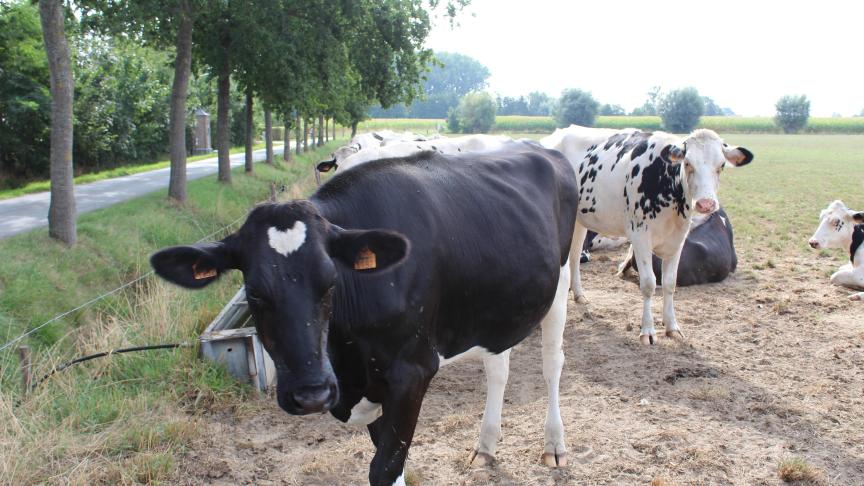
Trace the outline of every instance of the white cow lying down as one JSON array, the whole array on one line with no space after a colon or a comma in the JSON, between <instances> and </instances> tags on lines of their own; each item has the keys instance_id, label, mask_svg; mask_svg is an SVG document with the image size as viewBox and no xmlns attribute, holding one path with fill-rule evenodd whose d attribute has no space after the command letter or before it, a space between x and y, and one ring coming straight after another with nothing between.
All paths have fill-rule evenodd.
<instances>
[{"instance_id":1,"label":"white cow lying down","mask_svg":"<svg viewBox=\"0 0 864 486\"><path fill-rule=\"evenodd\" d=\"M842 201L836 200L820 213L820 223L816 231L808 242L813 249L841 248L850 250L850 262L842 266L831 277L831 284L859 290L864 289L864 233L864 212L849 209ZM864 300L864 292L849 295L850 300Z\"/></svg>"}]
</instances>

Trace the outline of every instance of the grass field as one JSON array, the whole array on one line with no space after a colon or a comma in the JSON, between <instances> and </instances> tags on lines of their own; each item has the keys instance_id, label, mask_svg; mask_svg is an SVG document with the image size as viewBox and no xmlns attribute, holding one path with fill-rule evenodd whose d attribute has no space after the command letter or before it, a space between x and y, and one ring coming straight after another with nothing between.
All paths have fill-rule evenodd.
<instances>
[{"instance_id":1,"label":"grass field","mask_svg":"<svg viewBox=\"0 0 864 486\"><path fill-rule=\"evenodd\" d=\"M737 117L703 116L699 124L698 128L708 128L721 133L767 133L778 134L783 132L775 126L771 117ZM439 130L446 131L446 122L442 119L374 119L361 123L359 131L369 131L388 128L394 130L408 130L426 134L434 133ZM556 127L555 121L550 117L512 116L498 116L492 132L551 133ZM804 132L823 134L864 134L864 117L846 118L819 118L811 117ZM594 126L602 128L639 128L645 130L662 130L662 120L656 116L598 116Z\"/></svg>"},{"instance_id":2,"label":"grass field","mask_svg":"<svg viewBox=\"0 0 864 486\"><path fill-rule=\"evenodd\" d=\"M817 353L793 340L810 341L809 333L821 332L815 346L851 358L828 363L856 363L855 340L836 330L839 341L830 341L832 328L814 327L818 314L844 305L827 284L827 276L849 257L842 251L818 253L805 243L817 224L818 212L833 199L842 199L851 207L864 209L864 135L810 135L728 134L725 141L747 147L757 156L750 166L724 171L719 194L735 228L740 270L730 286L680 291L683 325L694 330L693 348L662 346L648 353L634 348L621 323L639 306L636 287L612 278L613 262L597 261L588 277L595 332L578 322L568 326L568 367L562 405L578 464L557 476L561 484L601 483L616 472L665 470L665 478L688 473L677 484L708 483L714 475L760 479L764 469L777 477L776 449L722 463L737 450L713 447L740 426L723 421L751 414L752 395L779 397L755 416L757 434L743 441L774 443L770 432L781 429L787 455L801 456L823 468L830 466L819 454L839 455L825 435L851 426L844 408L807 412L796 403L828 400L815 393L845 393L804 374L808 355L790 354L791 348ZM214 470L225 483L280 481L297 484L364 481L370 444L362 431L347 432L328 417L301 419L285 416L270 403L231 381L220 369L199 362L191 349L112 357L85 364L54 377L17 409L17 366L10 352L0 357L0 484L73 483L211 482ZM252 178L237 172L232 188L222 187L211 178L190 183L190 205L185 208L172 207L160 193L86 215L79 220L80 246L68 251L52 242L40 231L0 242L0 340L148 271L147 255L157 247L197 240L239 217L266 195L269 180L293 185L290 195L297 198L313 188L310 165L332 149L326 147L283 170L258 165ZM514 360L510 389L517 392L505 408L505 433L511 442L502 446L502 466L481 477L465 471L463 449L472 445L482 404L476 365L436 379L409 463L422 485L451 483L454 475L487 485L507 480L520 485L553 477L533 463L544 406L524 398L523 389L542 397L542 377L525 373L538 367L536 357L520 352ZM28 343L36 347L37 375L61 359L127 344L191 340L236 289L236 276L195 294L150 281L41 333ZM674 395L657 375L681 368L718 368L721 379L698 381ZM603 415L624 407L636 407L643 395L662 408L639 418L640 429L631 429L622 417ZM598 462L580 464L578 443L593 443ZM206 438L213 431L238 438L227 445ZM684 412L672 406L687 408L691 423L666 423L658 415L677 421ZM644 451L645 460L636 467L607 460L630 461ZM802 281L815 287L774 295ZM796 434L816 433L812 450ZM817 307L811 299L831 299L829 307ZM841 388L860 395L857 381ZM706 430L705 434L685 435L684 430ZM760 364L760 354L770 358L771 366ZM624 484L648 483L636 476ZM776 331L788 321L791 332ZM824 418L843 414L837 423ZM721 424L715 435L707 426ZM610 304L597 303L608 294Z\"/></svg>"},{"instance_id":3,"label":"grass field","mask_svg":"<svg viewBox=\"0 0 864 486\"><path fill-rule=\"evenodd\" d=\"M222 369L198 361L194 348L120 355L74 367L53 377L16 409L15 402L21 397L15 347L0 354L0 484L64 483L81 484L126 484L160 479L173 469L173 457L194 434L194 416L205 411L240 404L250 390L230 380ZM315 185L311 165L333 149L334 143L275 169L258 163L252 176L244 175L242 168L235 170L232 186L224 186L211 177L189 183L189 203L178 208L167 201L162 191L79 217L77 246L70 250L50 240L43 229L0 241L0 339L0 343L43 321L150 271L147 256L158 247L197 241L243 216L254 204L267 198L270 182L287 185L295 198ZM198 333L236 290L239 281L236 275L199 293L184 292L151 278L49 326L24 342L34 348L34 377L40 377L57 363L77 356L132 345L187 341L194 343Z\"/></svg>"}]
</instances>

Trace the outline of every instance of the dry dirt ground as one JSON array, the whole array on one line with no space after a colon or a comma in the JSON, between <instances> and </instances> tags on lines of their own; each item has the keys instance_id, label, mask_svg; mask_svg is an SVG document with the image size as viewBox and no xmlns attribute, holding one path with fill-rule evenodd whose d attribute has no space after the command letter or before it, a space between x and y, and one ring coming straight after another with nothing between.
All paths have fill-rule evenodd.
<instances>
[{"instance_id":1,"label":"dry dirt ground","mask_svg":"<svg viewBox=\"0 0 864 486\"><path fill-rule=\"evenodd\" d=\"M589 307L571 306L565 337L566 364L561 381L561 403L570 454L567 468L552 470L540 465L546 402L538 332L514 349L503 417L503 435L494 466L479 469L466 466L477 437L485 396L482 363L464 360L440 371L427 394L407 465L409 485L488 484L586 484L619 485L648 484L683 485L708 484L761 485L780 484L778 464L796 456L822 471L825 484L864 485L864 304L845 301L846 291L827 284L825 257L776 259L765 269L743 262L735 276L720 284L679 289L675 299L679 320L687 340L684 344L663 338L652 348L637 344L641 302L636 284L615 278L615 263L624 252L598 253L583 269ZM281 411L271 399L261 398L246 407L199 417L202 433L182 459L172 484L295 484L302 485L365 484L373 449L364 429L346 427L330 416L292 417ZM655 297L655 316L659 321L660 297Z\"/></svg>"}]
</instances>

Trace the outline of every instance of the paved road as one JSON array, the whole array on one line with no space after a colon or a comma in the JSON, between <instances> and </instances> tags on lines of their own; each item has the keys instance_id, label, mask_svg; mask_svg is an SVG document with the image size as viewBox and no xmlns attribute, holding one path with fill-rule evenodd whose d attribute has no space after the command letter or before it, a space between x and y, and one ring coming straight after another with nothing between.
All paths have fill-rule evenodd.
<instances>
[{"instance_id":1,"label":"paved road","mask_svg":"<svg viewBox=\"0 0 864 486\"><path fill-rule=\"evenodd\" d=\"M148 193L161 190L167 191L170 168L165 168L76 186L75 191L77 214L81 214L135 198ZM50 192L42 192L0 201L0 239L37 228L47 226L47 216L49 208ZM214 157L187 164L187 180L198 179L218 172L218 159ZM244 164L244 153L231 155L231 166L239 166ZM263 160L265 156L265 149L253 151L254 161ZM274 146L274 154L281 155L283 146Z\"/></svg>"}]
</instances>

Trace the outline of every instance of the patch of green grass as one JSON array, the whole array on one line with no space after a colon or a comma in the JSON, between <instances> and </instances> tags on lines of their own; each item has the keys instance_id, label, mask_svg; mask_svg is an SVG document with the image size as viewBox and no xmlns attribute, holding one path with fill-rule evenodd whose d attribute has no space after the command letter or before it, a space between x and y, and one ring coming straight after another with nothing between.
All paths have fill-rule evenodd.
<instances>
[{"instance_id":1,"label":"patch of green grass","mask_svg":"<svg viewBox=\"0 0 864 486\"><path fill-rule=\"evenodd\" d=\"M107 170L91 173L81 175L74 178L75 185L83 184L155 170L165 168L170 166L170 160L163 160L156 162L143 164L122 166ZM35 181L18 188L10 189L0 190L0 200L18 197L23 195L41 192L45 192L50 190L50 181ZM216 157L216 152L209 154L205 154L187 157L187 163L203 160L209 158ZM241 153L246 149L243 147L235 147L230 150L230 154ZM252 146L255 151L265 147L263 143Z\"/></svg>"},{"instance_id":2,"label":"patch of green grass","mask_svg":"<svg viewBox=\"0 0 864 486\"><path fill-rule=\"evenodd\" d=\"M16 484L42 483L59 476L75 484L148 482L165 480L174 467L174 454L184 448L194 435L193 416L240 401L253 392L250 386L238 383L223 367L198 359L197 336L236 291L241 279L235 273L201 291L190 292L151 277L53 324L23 342L33 347L33 377L38 380L54 366L74 357L131 345L187 341L192 348L148 351L97 358L53 375L16 408L21 393L15 347L0 353L0 471L9 471L4 478ZM162 191L81 216L78 223L79 242L71 249L49 239L44 229L0 240L0 340L0 344L31 327L150 271L148 256L160 247L194 242L239 219L269 195L270 182L290 187L293 198L304 196L314 187L312 166L342 142L333 142L274 168L260 162L249 176L240 168L234 170L232 185L219 184L213 176L188 183L189 202L181 208L169 202Z\"/></svg>"},{"instance_id":3,"label":"patch of green grass","mask_svg":"<svg viewBox=\"0 0 864 486\"><path fill-rule=\"evenodd\" d=\"M739 249L739 259L745 261L766 261L765 257L747 258L747 253L753 249L760 249L776 255L797 255L813 257L820 254L809 248L807 241L818 225L819 212L835 199L841 199L852 208L864 208L864 193L860 190L864 185L864 135L776 135L734 134L723 137L727 143L746 147L754 153L755 159L749 166L725 170L721 178L719 197L732 221ZM833 254L838 264L849 257L837 251Z\"/></svg>"}]
</instances>

